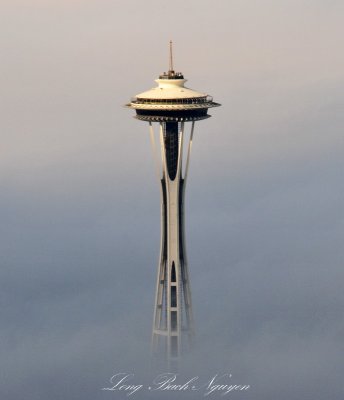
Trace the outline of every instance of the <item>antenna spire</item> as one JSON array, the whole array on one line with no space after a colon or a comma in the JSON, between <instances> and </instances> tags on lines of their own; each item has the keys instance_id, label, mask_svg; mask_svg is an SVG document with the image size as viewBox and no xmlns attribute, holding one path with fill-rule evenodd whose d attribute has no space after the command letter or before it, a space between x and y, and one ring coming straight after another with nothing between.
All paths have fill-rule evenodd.
<instances>
[{"instance_id":1,"label":"antenna spire","mask_svg":"<svg viewBox=\"0 0 344 400\"><path fill-rule=\"evenodd\" d=\"M173 43L171 39L169 42L169 68L168 72L164 72L163 74L159 75L159 79L184 79L183 74L180 72L176 72L174 71L173 60Z\"/></svg>"},{"instance_id":2,"label":"antenna spire","mask_svg":"<svg viewBox=\"0 0 344 400\"><path fill-rule=\"evenodd\" d=\"M173 48L172 44L173 46L172 40L170 40L169 49L170 56L169 59L169 72L174 72L173 67Z\"/></svg>"}]
</instances>

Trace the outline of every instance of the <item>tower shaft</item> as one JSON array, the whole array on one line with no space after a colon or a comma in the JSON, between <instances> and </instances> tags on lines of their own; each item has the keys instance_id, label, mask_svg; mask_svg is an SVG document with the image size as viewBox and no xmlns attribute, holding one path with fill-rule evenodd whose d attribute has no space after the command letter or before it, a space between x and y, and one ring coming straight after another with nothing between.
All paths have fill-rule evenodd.
<instances>
[{"instance_id":1,"label":"tower shaft","mask_svg":"<svg viewBox=\"0 0 344 400\"><path fill-rule=\"evenodd\" d=\"M185 244L184 205L185 186L187 169L185 169L185 177L182 173L183 160L184 122L160 122L160 137L162 168L162 176L160 180L161 190L161 245L157 281L152 338L152 344L153 352L157 352L160 346L166 355L169 363L179 357L182 348L191 344L193 333L193 324L191 298ZM186 164L187 168L194 124L193 122Z\"/></svg>"}]
</instances>

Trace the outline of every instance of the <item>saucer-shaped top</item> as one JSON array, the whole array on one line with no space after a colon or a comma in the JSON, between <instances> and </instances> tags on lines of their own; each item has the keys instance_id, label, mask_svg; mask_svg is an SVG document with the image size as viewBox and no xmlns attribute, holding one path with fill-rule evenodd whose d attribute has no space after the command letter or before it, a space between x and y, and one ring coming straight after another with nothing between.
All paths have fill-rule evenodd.
<instances>
[{"instance_id":1,"label":"saucer-shaped top","mask_svg":"<svg viewBox=\"0 0 344 400\"><path fill-rule=\"evenodd\" d=\"M187 81L181 73L176 73L170 70L168 74L164 73L156 81L159 85L142 93L136 95L126 107L136 110L136 118L146 121L193 121L211 117L207 114L208 108L217 107L221 105L212 101L212 97L204 93L193 90L184 86L185 82Z\"/></svg>"},{"instance_id":2,"label":"saucer-shaped top","mask_svg":"<svg viewBox=\"0 0 344 400\"><path fill-rule=\"evenodd\" d=\"M141 99L146 99L159 100L170 99L203 98L207 96L207 95L203 93L190 89L184 86L186 79L158 79L154 81L158 83L158 86L139 94L135 96L138 101Z\"/></svg>"}]
</instances>

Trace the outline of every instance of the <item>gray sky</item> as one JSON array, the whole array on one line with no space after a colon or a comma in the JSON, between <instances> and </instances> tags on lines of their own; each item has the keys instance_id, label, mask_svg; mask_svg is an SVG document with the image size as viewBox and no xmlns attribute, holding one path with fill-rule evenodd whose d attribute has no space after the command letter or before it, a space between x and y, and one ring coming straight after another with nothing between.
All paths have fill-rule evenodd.
<instances>
[{"instance_id":1,"label":"gray sky","mask_svg":"<svg viewBox=\"0 0 344 400\"><path fill-rule=\"evenodd\" d=\"M156 269L159 249L159 196L147 126L133 119L131 112L122 107L132 96L153 86L157 75L168 68L168 40L175 42L175 68L188 78L188 87L210 93L223 107L212 110L213 118L197 123L186 198L187 243L198 343L195 354L187 359L183 377L201 375L206 379L217 373L230 371L235 382L251 384L251 392L231 394L237 399L343 399L343 248L343 158L344 57L342 48L344 7L342 0L176 1L37 0L2 0L0 18L1 84L0 109L0 251L0 302L0 398L6 400L68 399L99 400L127 398L122 395L100 391L115 372L133 371L138 377L145 376L150 338ZM164 398L192 398L186 393ZM146 392L136 398L151 398Z\"/></svg>"}]
</instances>

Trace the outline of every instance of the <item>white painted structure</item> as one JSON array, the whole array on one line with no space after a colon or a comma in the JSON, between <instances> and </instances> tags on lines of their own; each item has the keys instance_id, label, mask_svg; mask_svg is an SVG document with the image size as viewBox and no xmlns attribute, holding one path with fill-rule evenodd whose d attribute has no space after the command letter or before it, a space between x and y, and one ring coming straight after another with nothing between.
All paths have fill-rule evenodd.
<instances>
[{"instance_id":1,"label":"white painted structure","mask_svg":"<svg viewBox=\"0 0 344 400\"><path fill-rule=\"evenodd\" d=\"M191 344L194 333L192 311L191 294L186 253L184 221L184 206L185 188L189 165L195 122L210 117L207 113L208 108L220 106L213 102L211 96L190 89L183 86L186 81L181 73L174 73L172 62L172 48L170 42L170 70L157 79L158 86L143 93L138 94L127 106L135 110L137 119L149 122L150 134L161 192L161 244L157 278L152 337L152 350L154 354L158 353L166 355L169 368L175 365L173 361L177 360L186 346ZM155 142L154 123L158 123L159 127L160 155ZM186 135L188 136L188 146L185 158L183 161L183 147ZM187 132L186 128L187 122L191 122L191 129Z\"/></svg>"}]
</instances>

